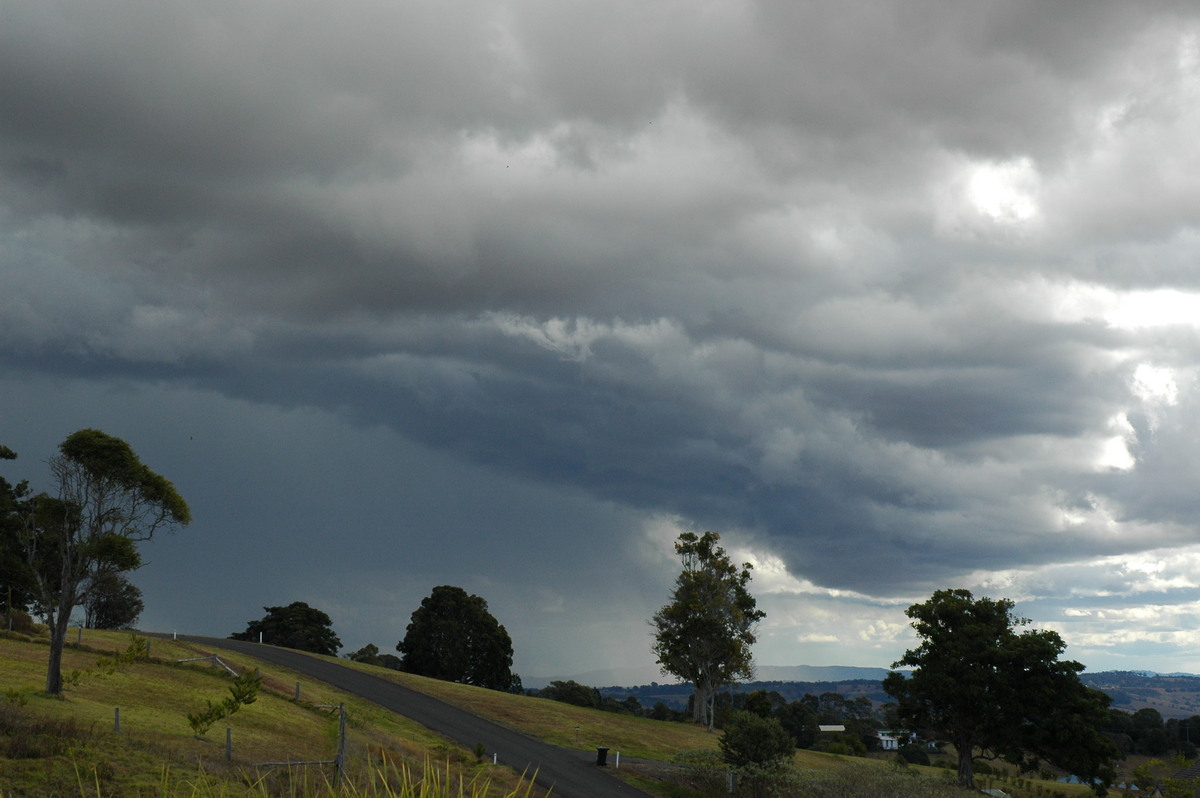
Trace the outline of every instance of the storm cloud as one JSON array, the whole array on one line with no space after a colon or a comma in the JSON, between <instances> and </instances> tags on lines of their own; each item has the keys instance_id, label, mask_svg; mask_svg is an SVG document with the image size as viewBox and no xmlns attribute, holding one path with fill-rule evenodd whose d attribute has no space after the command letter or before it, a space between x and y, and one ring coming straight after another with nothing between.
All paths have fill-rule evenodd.
<instances>
[{"instance_id":1,"label":"storm cloud","mask_svg":"<svg viewBox=\"0 0 1200 798\"><path fill-rule=\"evenodd\" d=\"M194 527L147 547L145 625L221 634L240 630L265 605L303 599L328 611L347 644L392 646L433 584L458 584L485 597L513 635L520 671L535 675L652 664L646 620L667 597L679 530L718 529L733 554L756 564L764 664L890 664L910 642L902 608L944 586L1015 598L1022 612L1065 635L1071 655L1091 666L1200 671L1193 630L1200 606L1197 433L1200 308L1200 17L1184 3L619 2L75 3L0 3L0 435L23 456L3 472L44 481L42 461L71 430L90 425L124 437L193 503Z\"/></svg>"}]
</instances>

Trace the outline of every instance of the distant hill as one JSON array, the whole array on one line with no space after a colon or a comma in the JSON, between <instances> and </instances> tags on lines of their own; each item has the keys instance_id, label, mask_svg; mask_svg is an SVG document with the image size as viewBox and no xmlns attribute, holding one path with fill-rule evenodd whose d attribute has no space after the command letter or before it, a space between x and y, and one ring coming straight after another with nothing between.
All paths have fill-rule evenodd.
<instances>
[{"instance_id":1,"label":"distant hill","mask_svg":"<svg viewBox=\"0 0 1200 798\"><path fill-rule=\"evenodd\" d=\"M1184 718L1200 714L1200 676L1188 674L1157 674L1142 672L1118 671L1109 671L1094 673L1083 672L1081 678L1086 684L1102 691L1112 698L1112 707L1131 713L1143 708L1154 708L1165 718Z\"/></svg>"},{"instance_id":2,"label":"distant hill","mask_svg":"<svg viewBox=\"0 0 1200 798\"><path fill-rule=\"evenodd\" d=\"M835 681L798 681L790 680L768 681L756 681L739 684L732 689L736 692L745 693L761 690L778 693L788 702L799 700L806 694L818 695L829 692L839 693L849 699L866 697L876 704L884 703L890 700L882 688L881 678L871 679L846 679ZM693 688L688 684L655 684L632 686L610 686L597 688L602 695L622 700L630 696L635 696L643 707L650 707L660 701L674 709L685 709Z\"/></svg>"},{"instance_id":3,"label":"distant hill","mask_svg":"<svg viewBox=\"0 0 1200 798\"><path fill-rule=\"evenodd\" d=\"M1112 708L1131 713L1144 708L1156 709L1165 718L1185 718L1200 714L1200 676L1180 673L1164 674L1124 671L1083 672L1081 680L1112 697ZM882 680L889 670L881 668L841 666L801 666L760 666L757 671L758 680L736 686L737 693L761 690L776 691L788 701L798 700L806 694L819 695L824 692L837 692L851 699L864 696L877 703L886 703L891 699L882 689ZM653 683L631 686L599 686L600 694L621 700L632 695L644 706L653 706L658 700L676 709L684 708L691 693L690 685ZM600 682L576 678L581 683L596 687Z\"/></svg>"},{"instance_id":4,"label":"distant hill","mask_svg":"<svg viewBox=\"0 0 1200 798\"><path fill-rule=\"evenodd\" d=\"M756 681L773 682L833 682L856 679L870 679L881 681L889 671L883 668L850 666L820 666L798 665L794 666L757 666L756 671ZM664 681L668 684L676 684L653 667L625 668L596 670L570 675L522 677L525 688L542 689L552 681L571 681L590 686L646 686Z\"/></svg>"},{"instance_id":5,"label":"distant hill","mask_svg":"<svg viewBox=\"0 0 1200 798\"><path fill-rule=\"evenodd\" d=\"M881 681L890 671L886 668L846 666L819 666L799 665L797 666L757 666L756 671L756 680L761 681L779 682L784 681L813 682L834 682L867 679Z\"/></svg>"},{"instance_id":6,"label":"distant hill","mask_svg":"<svg viewBox=\"0 0 1200 798\"><path fill-rule=\"evenodd\" d=\"M573 681L588 686L611 685L634 685L649 684L658 680L668 678L661 675L656 667L644 667L619 668L596 670L566 675L538 676L522 677L523 687L541 690L553 681Z\"/></svg>"}]
</instances>

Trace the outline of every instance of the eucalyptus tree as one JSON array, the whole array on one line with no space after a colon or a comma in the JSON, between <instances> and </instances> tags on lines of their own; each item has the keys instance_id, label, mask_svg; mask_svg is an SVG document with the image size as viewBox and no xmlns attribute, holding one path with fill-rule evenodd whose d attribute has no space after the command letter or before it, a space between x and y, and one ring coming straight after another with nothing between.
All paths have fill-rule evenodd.
<instances>
[{"instance_id":1,"label":"eucalyptus tree","mask_svg":"<svg viewBox=\"0 0 1200 798\"><path fill-rule=\"evenodd\" d=\"M724 686L753 676L752 646L758 621L765 616L748 590L752 566L747 562L739 568L718 544L720 534L709 531L700 536L690 532L680 534L674 546L684 565L671 593L671 601L653 616L651 623L655 630L653 651L664 674L672 675L691 683L694 689L693 721L704 724L711 730L714 722L713 707L716 692Z\"/></svg>"},{"instance_id":2,"label":"eucalyptus tree","mask_svg":"<svg viewBox=\"0 0 1200 798\"><path fill-rule=\"evenodd\" d=\"M74 609L84 603L103 580L141 566L137 543L151 539L154 534L187 525L191 521L190 510L171 482L146 467L125 441L95 429L83 429L69 435L58 447L59 453L48 461L55 488L54 494L41 493L24 500L18 512L21 522L18 538L32 584L34 608L43 616L51 634L45 692L56 695L62 691L61 662L67 628Z\"/></svg>"}]
</instances>

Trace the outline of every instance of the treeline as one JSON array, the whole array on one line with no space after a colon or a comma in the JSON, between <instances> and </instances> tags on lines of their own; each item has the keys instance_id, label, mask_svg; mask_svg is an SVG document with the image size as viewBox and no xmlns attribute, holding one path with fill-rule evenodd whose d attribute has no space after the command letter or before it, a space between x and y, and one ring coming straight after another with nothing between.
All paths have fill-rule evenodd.
<instances>
[{"instance_id":1,"label":"treeline","mask_svg":"<svg viewBox=\"0 0 1200 798\"><path fill-rule=\"evenodd\" d=\"M890 701L879 680L863 679L852 679L835 681L753 681L739 684L735 693L749 693L761 690L777 695L787 702L802 700L806 695L818 696L828 693L837 693L849 700L865 697L876 704L884 704ZM648 706L660 701L675 709L685 709L695 689L687 683L663 684L653 682L647 685L629 686L606 686L597 688L604 697L623 698L629 696L636 697L642 705Z\"/></svg>"},{"instance_id":2,"label":"treeline","mask_svg":"<svg viewBox=\"0 0 1200 798\"><path fill-rule=\"evenodd\" d=\"M1196 759L1200 742L1200 715L1182 719L1173 718L1164 720L1158 710L1151 708L1143 708L1131 713L1116 709L1109 709L1109 721L1101 730L1124 756L1135 754L1156 757L1177 754L1188 760Z\"/></svg>"},{"instance_id":3,"label":"treeline","mask_svg":"<svg viewBox=\"0 0 1200 798\"><path fill-rule=\"evenodd\" d=\"M721 729L739 713L748 713L762 717L776 719L792 739L795 747L848 755L862 755L881 746L876 732L888 719L887 707L879 705L867 696L850 697L839 692L826 690L818 695L809 693L791 701L780 691L760 689L747 692L721 692L714 697L715 727ZM527 690L525 694L578 706L669 721L691 722L693 715L690 690L687 685L671 685L690 691L682 707L671 706L659 699L651 706L644 706L633 690L627 690L624 699L613 695L621 688L596 688L567 680L553 682L540 690ZM840 730L821 732L820 726L838 726ZM663 686L653 684L650 689Z\"/></svg>"}]
</instances>

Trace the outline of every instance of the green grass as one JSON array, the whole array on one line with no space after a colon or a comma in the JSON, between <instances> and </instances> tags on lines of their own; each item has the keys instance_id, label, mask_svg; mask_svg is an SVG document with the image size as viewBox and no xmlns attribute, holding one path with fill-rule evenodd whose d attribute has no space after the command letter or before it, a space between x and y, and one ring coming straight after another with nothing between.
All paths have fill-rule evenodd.
<instances>
[{"instance_id":1,"label":"green grass","mask_svg":"<svg viewBox=\"0 0 1200 798\"><path fill-rule=\"evenodd\" d=\"M343 663L437 698L555 745L591 751L600 745L609 748L613 755L619 751L623 757L668 760L678 752L705 749L716 750L718 735L689 724L671 723L575 706L550 700L486 690L341 660Z\"/></svg>"},{"instance_id":2,"label":"green grass","mask_svg":"<svg viewBox=\"0 0 1200 798\"><path fill-rule=\"evenodd\" d=\"M542 795L509 769L496 765L400 716L291 671L232 652L219 651L220 658L240 672L258 667L264 678L259 700L216 724L204 737L195 737L184 715L228 696L229 675L205 662L176 665L176 660L210 654L209 649L181 641L151 639L151 661L130 664L111 674L96 668L97 656L123 651L131 642L128 633L85 631L81 648L67 647L63 671L81 670L83 677L59 698L42 694L48 650L45 642L0 638L0 795L146 796L204 798L219 796L397 796L419 798L454 795L476 798ZM663 722L471 687L329 658L433 696L550 743L591 752L599 745L610 749L610 765L619 751L622 767L614 773L646 791L668 798L695 798L703 793L656 767L634 764L632 758L667 762L685 752L716 751L719 735L688 724ZM852 787L898 780L895 798L928 788L928 795L943 795L944 769L909 767L901 775L889 760L842 757L802 750L793 759L803 778L788 788L796 795L865 795ZM337 746L337 715L319 705L346 704L349 731L347 780L339 792L331 788L331 767L258 768L256 762L332 760ZM1034 781L1024 790L1003 782L994 784L1017 796L1088 795L1087 789ZM6 755L5 745L18 738L37 749L43 756ZM232 729L233 762L225 762L225 728ZM115 707L120 707L121 732L114 730ZM293 700L297 682L301 683L301 700Z\"/></svg>"},{"instance_id":3,"label":"green grass","mask_svg":"<svg viewBox=\"0 0 1200 798\"><path fill-rule=\"evenodd\" d=\"M229 674L205 662L176 664L176 660L205 655L210 651L182 641L151 640L151 661L130 664L111 674L97 668L98 657L126 649L129 634L86 631L80 649L70 645L64 653L64 674L77 669L84 675L58 698L42 693L48 648L45 642L0 638L0 795L285 795L308 795L332 773L332 767L256 768L262 762L333 760L337 749L337 713L321 706L345 704L347 711L349 785L366 790L385 771L394 785L401 768L431 760L471 787L467 795L509 795L520 786L520 777L509 769L476 762L473 754L407 719L288 670L229 652L218 652L221 659L240 672L258 667L265 677L258 700L219 722L203 737L195 736L185 715L228 696ZM44 746L46 756L31 756L39 751L10 751L15 741L37 738L66 740L66 745ZM226 728L232 734L233 758L226 762ZM294 700L296 682L301 682L301 701ZM116 708L120 708L120 732L114 724ZM378 796L386 792L346 793Z\"/></svg>"}]
</instances>

